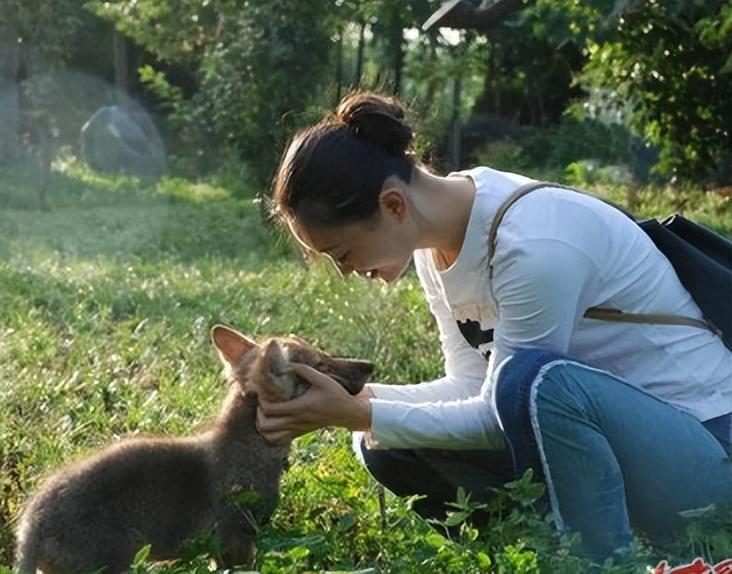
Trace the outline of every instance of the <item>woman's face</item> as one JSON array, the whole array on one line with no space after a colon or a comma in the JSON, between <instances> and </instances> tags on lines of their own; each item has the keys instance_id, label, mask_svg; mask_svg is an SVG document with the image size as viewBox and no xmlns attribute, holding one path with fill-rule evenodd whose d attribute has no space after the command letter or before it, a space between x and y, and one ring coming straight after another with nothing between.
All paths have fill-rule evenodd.
<instances>
[{"instance_id":1,"label":"woman's face","mask_svg":"<svg viewBox=\"0 0 732 574\"><path fill-rule=\"evenodd\" d=\"M305 229L309 239L305 246L331 258L342 274L349 274L354 271L371 279L381 279L387 282L392 282L399 278L409 266L416 243L414 231L406 219L386 210L381 209L379 214L370 220L333 227L312 227Z\"/></svg>"}]
</instances>

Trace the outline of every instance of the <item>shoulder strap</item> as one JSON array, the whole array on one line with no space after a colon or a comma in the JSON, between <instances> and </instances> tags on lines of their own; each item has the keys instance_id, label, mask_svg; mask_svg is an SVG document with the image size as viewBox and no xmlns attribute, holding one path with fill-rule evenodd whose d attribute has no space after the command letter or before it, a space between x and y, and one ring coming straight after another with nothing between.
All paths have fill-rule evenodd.
<instances>
[{"instance_id":1,"label":"shoulder strap","mask_svg":"<svg viewBox=\"0 0 732 574\"><path fill-rule=\"evenodd\" d=\"M569 189L564 186L547 182L533 181L522 185L518 188L500 205L494 218L489 232L488 245L488 257L489 265L495 251L498 228L506 213L513 204L529 193L538 189L546 187L556 187L565 189Z\"/></svg>"},{"instance_id":2,"label":"shoulder strap","mask_svg":"<svg viewBox=\"0 0 732 574\"><path fill-rule=\"evenodd\" d=\"M594 307L589 309L584 313L584 317L592 319L615 322L619 322L645 324L670 325L682 325L700 328L709 330L718 335L720 333L712 325L703 320L683 316L660 314L641 314L627 313L617 309L609 308Z\"/></svg>"},{"instance_id":3,"label":"shoulder strap","mask_svg":"<svg viewBox=\"0 0 732 574\"><path fill-rule=\"evenodd\" d=\"M683 316L659 314L641 314L627 313L617 309L594 307L585 312L584 317L592 319L614 322L620 322L646 324L681 325L707 329L718 335L718 330L706 321ZM492 259L495 252L498 228L506 213L514 203L526 195L538 189L547 187L565 189L581 193L571 188L558 184L546 182L534 181L521 186L508 197L499 207L494 218L489 232L488 243L488 260L492 277Z\"/></svg>"}]
</instances>

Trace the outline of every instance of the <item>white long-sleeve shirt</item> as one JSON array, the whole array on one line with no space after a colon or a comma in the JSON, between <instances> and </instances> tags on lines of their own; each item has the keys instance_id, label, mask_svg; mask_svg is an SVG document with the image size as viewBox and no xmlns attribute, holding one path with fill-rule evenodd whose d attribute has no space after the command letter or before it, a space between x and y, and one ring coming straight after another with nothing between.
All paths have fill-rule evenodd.
<instances>
[{"instance_id":1,"label":"white long-sleeve shirt","mask_svg":"<svg viewBox=\"0 0 732 574\"><path fill-rule=\"evenodd\" d=\"M536 190L511 206L499 228L491 281L487 256L489 228L500 204L520 185L530 180L522 176L481 167L459 173L474 180L476 192L462 248L453 265L439 272L428 249L414 252L416 271L438 326L445 363L445 376L435 381L406 385L373 384L371 439L379 448L502 448L503 439L490 398L497 366L520 348L546 347L619 376L647 392L703 420L732 412L732 354L713 333L695 327L604 322L582 317L586 309L595 306L616 308L627 312L670 314L701 318L701 312L678 279L671 265L640 228L624 215L597 199L557 188Z\"/></svg>"}]
</instances>

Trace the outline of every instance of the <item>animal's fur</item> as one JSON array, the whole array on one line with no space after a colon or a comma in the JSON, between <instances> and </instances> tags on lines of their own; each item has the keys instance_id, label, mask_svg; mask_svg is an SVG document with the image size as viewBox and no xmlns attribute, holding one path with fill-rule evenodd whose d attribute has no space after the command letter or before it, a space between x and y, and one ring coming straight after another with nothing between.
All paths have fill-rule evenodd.
<instances>
[{"instance_id":1,"label":"animal's fur","mask_svg":"<svg viewBox=\"0 0 732 574\"><path fill-rule=\"evenodd\" d=\"M185 540L208 530L218 537L222 551L218 561L227 566L247 563L252 559L256 529L271 516L278 498L279 483L290 445L270 446L256 431L257 394L274 401L287 400L305 392L308 384L292 375L289 362L302 362L334 377L353 395L360 391L374 367L368 362L333 358L295 337L277 338L258 345L232 329L218 325L212 331L213 342L232 379L231 388L212 430L189 438L149 438L124 440L54 473L26 504L18 529L18 570L24 574L34 574L38 567L46 574L91 572L103 568L107 574L118 573L129 567L137 550L150 543L152 560L176 558Z\"/></svg>"}]
</instances>

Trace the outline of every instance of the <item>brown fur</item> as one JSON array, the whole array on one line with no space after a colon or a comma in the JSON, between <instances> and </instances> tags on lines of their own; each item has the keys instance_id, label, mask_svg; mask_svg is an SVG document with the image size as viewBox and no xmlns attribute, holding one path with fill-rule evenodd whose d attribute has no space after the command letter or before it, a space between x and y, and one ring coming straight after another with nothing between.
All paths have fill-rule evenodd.
<instances>
[{"instance_id":1,"label":"brown fur","mask_svg":"<svg viewBox=\"0 0 732 574\"><path fill-rule=\"evenodd\" d=\"M26 504L18 529L18 570L24 574L35 573L38 567L46 574L82 573L101 569L110 574L128 569L137 550L150 543L152 560L176 558L185 540L208 530L217 536L222 549L218 562L227 566L247 563L252 559L257 528L271 516L278 498L280 478L290 445L269 445L256 431L257 393L272 401L284 401L304 393L308 384L292 375L289 362L302 362L334 377L353 395L360 391L374 367L370 362L332 358L296 337L276 338L259 345L233 330L219 325L212 330L212 339L233 382L212 430L189 438L149 438L124 440L54 473Z\"/></svg>"}]
</instances>

